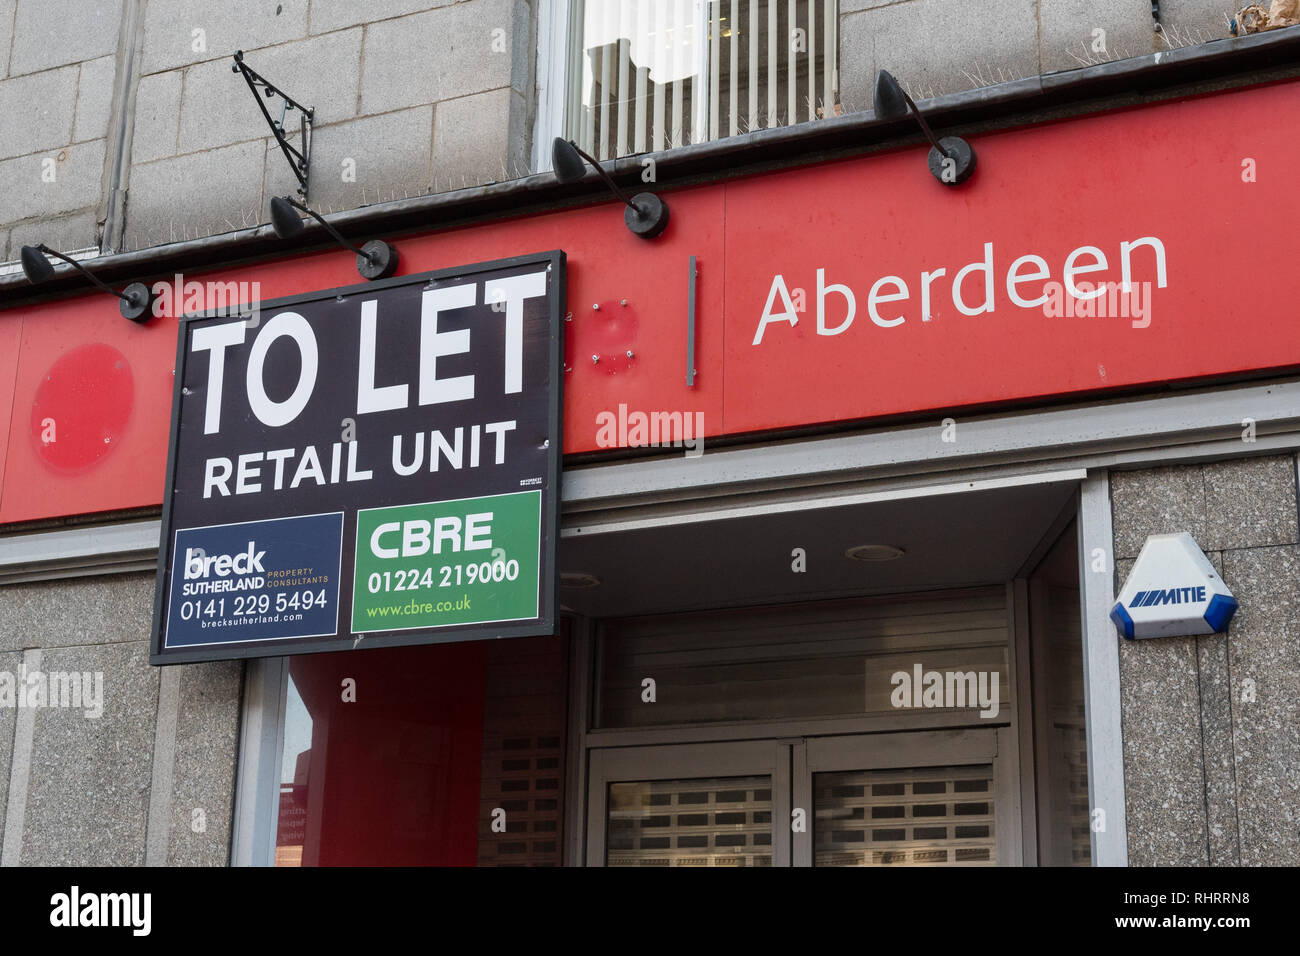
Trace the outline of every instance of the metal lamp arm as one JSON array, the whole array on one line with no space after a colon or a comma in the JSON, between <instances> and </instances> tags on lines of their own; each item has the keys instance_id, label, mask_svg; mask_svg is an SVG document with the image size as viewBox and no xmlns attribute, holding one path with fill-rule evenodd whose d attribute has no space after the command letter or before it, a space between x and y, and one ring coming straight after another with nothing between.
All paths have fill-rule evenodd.
<instances>
[{"instance_id":1,"label":"metal lamp arm","mask_svg":"<svg viewBox=\"0 0 1300 956\"><path fill-rule=\"evenodd\" d=\"M942 146L930 127L923 114L917 107L912 97L900 85L899 89L912 112L932 146L941 154L945 156L951 156L950 152Z\"/></svg>"},{"instance_id":2,"label":"metal lamp arm","mask_svg":"<svg viewBox=\"0 0 1300 956\"><path fill-rule=\"evenodd\" d=\"M128 302L134 304L134 298L126 294L113 289L102 281L78 262L70 257L41 243L35 247L44 254L53 256L68 263L84 275L100 289Z\"/></svg>"},{"instance_id":3,"label":"metal lamp arm","mask_svg":"<svg viewBox=\"0 0 1300 956\"><path fill-rule=\"evenodd\" d=\"M570 140L570 143L580 156L592 166L606 183L625 204L635 210L640 209L626 194L613 180L596 159L583 150Z\"/></svg>"},{"instance_id":4,"label":"metal lamp arm","mask_svg":"<svg viewBox=\"0 0 1300 956\"><path fill-rule=\"evenodd\" d=\"M308 214L324 227L338 242L346 248L369 261L374 261L372 255L350 242L320 215L309 207L286 195L285 200L298 209Z\"/></svg>"}]
</instances>

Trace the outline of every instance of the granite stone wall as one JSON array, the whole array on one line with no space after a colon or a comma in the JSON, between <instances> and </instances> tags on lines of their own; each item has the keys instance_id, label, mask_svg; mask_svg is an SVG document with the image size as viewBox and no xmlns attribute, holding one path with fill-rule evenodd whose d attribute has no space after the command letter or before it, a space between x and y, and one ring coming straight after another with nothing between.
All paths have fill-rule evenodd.
<instances>
[{"instance_id":1,"label":"granite stone wall","mask_svg":"<svg viewBox=\"0 0 1300 956\"><path fill-rule=\"evenodd\" d=\"M15 585L0 588L0 671L17 676L20 671L88 675L102 683L102 696L83 693L82 706L0 707L0 865L225 865L229 858L243 669L238 661L158 669L148 663L148 636L152 618L153 574L124 574Z\"/></svg>"},{"instance_id":2,"label":"granite stone wall","mask_svg":"<svg viewBox=\"0 0 1300 956\"><path fill-rule=\"evenodd\" d=\"M1226 634L1119 642L1129 863L1135 865L1300 865L1300 599L1300 528L1297 517L1296 458L1285 455L1111 473L1117 594L1148 534L1190 531L1241 605Z\"/></svg>"}]
</instances>

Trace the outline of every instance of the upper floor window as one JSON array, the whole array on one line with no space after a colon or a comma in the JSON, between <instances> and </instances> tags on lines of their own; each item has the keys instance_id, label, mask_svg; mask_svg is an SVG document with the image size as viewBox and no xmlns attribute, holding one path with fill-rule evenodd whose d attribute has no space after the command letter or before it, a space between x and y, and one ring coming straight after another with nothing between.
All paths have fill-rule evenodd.
<instances>
[{"instance_id":1,"label":"upper floor window","mask_svg":"<svg viewBox=\"0 0 1300 956\"><path fill-rule=\"evenodd\" d=\"M837 114L837 0L569 0L570 37L564 134L600 160L661 150Z\"/></svg>"}]
</instances>

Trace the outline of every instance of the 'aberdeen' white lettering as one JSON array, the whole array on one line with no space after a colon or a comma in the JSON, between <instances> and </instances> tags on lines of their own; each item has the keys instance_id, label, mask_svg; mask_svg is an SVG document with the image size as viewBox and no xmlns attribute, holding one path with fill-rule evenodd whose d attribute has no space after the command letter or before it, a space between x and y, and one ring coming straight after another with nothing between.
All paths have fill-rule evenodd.
<instances>
[{"instance_id":1,"label":"'aberdeen' white lettering","mask_svg":"<svg viewBox=\"0 0 1300 956\"><path fill-rule=\"evenodd\" d=\"M958 268L948 284L940 281L949 275L948 267L922 270L918 283L920 308L909 310L913 289L901 275L885 275L870 281L866 311L873 325L887 329L903 327L912 316L924 322L997 313L1000 289L1012 305L1021 309L1047 309L1047 315L1102 317L1116 313L1060 305L1061 293L1080 303L1099 298L1116 286L1126 295L1134 289L1134 259L1140 261L1145 277L1154 273L1154 282L1136 280L1146 291L1168 287L1166 245L1155 235L1120 242L1117 264L1098 246L1082 245L1067 253L1056 275L1045 258L1031 254L1008 260L999 257L994 242L982 242L982 256ZM855 323L857 299L853 286L844 275L831 276L826 268L818 267L811 279L815 280L816 335L831 337L846 334ZM804 297L800 287L791 296L789 273L774 274L751 344L783 338L768 326L783 324L796 328ZM1136 317L1135 329L1150 325L1150 305ZM1118 282L1105 276L1118 267ZM881 304L899 303L882 312Z\"/></svg>"}]
</instances>

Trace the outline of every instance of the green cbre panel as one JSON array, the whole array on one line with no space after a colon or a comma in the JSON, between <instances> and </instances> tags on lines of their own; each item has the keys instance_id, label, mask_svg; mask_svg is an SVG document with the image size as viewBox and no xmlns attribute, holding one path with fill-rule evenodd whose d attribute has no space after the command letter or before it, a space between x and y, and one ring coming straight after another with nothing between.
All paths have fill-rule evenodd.
<instances>
[{"instance_id":1,"label":"green cbre panel","mask_svg":"<svg viewBox=\"0 0 1300 956\"><path fill-rule=\"evenodd\" d=\"M363 633L523 620L537 617L541 506L541 491L524 492L363 510L358 511L352 617L352 632Z\"/></svg>"}]
</instances>

